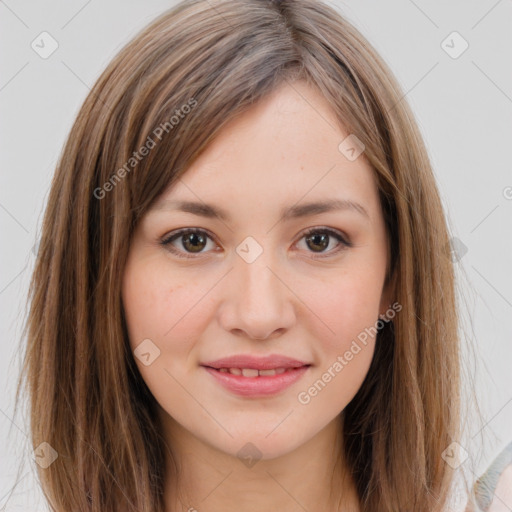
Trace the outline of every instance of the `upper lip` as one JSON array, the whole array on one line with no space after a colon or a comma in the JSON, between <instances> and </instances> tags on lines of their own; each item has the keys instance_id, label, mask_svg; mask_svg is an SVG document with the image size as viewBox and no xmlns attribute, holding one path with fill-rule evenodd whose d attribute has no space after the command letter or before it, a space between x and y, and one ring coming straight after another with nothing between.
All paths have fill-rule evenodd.
<instances>
[{"instance_id":1,"label":"upper lip","mask_svg":"<svg viewBox=\"0 0 512 512\"><path fill-rule=\"evenodd\" d=\"M310 365L308 363L281 355L274 355L274 354L262 357L258 357L250 355L245 355L241 354L231 356L208 362L201 363L201 365L217 369L222 368L256 369L261 370L280 368L297 368Z\"/></svg>"}]
</instances>

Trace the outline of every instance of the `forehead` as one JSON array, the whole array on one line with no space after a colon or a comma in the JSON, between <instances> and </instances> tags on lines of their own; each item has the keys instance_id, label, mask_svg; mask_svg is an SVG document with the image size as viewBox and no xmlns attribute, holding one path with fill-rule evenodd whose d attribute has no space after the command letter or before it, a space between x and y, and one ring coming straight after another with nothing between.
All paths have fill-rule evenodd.
<instances>
[{"instance_id":1,"label":"forehead","mask_svg":"<svg viewBox=\"0 0 512 512\"><path fill-rule=\"evenodd\" d=\"M337 209L351 210L369 218L374 214L378 201L374 172L363 154L351 161L339 147L350 135L340 124L329 105L319 92L303 83L299 82L292 85L286 84L239 116L225 125L214 140L192 164L180 180L162 194L152 209L172 209L177 208L206 216L229 220L232 210L239 214L241 209L249 209L253 207L279 209L282 217L291 218L306 214Z\"/></svg>"}]
</instances>

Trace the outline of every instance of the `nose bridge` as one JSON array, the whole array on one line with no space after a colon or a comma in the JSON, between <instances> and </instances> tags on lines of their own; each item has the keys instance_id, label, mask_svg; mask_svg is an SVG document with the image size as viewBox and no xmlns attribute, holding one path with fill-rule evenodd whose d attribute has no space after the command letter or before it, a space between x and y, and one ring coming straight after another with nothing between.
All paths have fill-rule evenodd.
<instances>
[{"instance_id":1,"label":"nose bridge","mask_svg":"<svg viewBox=\"0 0 512 512\"><path fill-rule=\"evenodd\" d=\"M240 302L247 306L261 310L276 307L282 298L282 284L275 274L279 272L277 268L277 259L271 248L262 246L253 239L244 241L237 249L237 256L235 265L237 278L241 282L240 291L242 292L239 298ZM247 252L244 251L248 248Z\"/></svg>"},{"instance_id":2,"label":"nose bridge","mask_svg":"<svg viewBox=\"0 0 512 512\"><path fill-rule=\"evenodd\" d=\"M234 260L234 266L231 276L235 283L230 288L230 296L225 298L228 308L229 314L224 316L224 328L230 330L242 330L252 338L265 338L269 336L276 330L289 327L293 319L293 306L290 302L290 292L278 276L282 272L275 254L270 248L264 247L254 239L248 237L236 249Z\"/></svg>"}]
</instances>

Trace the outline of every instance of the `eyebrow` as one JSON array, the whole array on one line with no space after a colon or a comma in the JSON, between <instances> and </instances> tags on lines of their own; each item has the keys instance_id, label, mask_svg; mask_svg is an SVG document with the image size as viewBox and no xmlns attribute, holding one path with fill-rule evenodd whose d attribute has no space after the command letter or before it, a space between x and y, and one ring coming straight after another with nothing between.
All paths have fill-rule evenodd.
<instances>
[{"instance_id":1,"label":"eyebrow","mask_svg":"<svg viewBox=\"0 0 512 512\"><path fill-rule=\"evenodd\" d=\"M332 211L341 211L346 210L356 212L370 220L368 212L361 203L346 199L328 199L325 200L293 205L285 208L281 210L281 220L288 220L310 216ZM180 211L208 218L215 218L225 221L230 221L230 214L225 210L220 207L201 202L168 200L161 200L151 209L158 210L171 210Z\"/></svg>"}]
</instances>

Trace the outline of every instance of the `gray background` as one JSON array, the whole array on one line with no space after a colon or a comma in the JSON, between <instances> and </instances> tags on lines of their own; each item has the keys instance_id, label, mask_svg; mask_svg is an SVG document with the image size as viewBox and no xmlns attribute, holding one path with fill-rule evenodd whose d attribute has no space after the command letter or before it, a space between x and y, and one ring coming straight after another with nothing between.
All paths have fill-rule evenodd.
<instances>
[{"instance_id":1,"label":"gray background","mask_svg":"<svg viewBox=\"0 0 512 512\"><path fill-rule=\"evenodd\" d=\"M453 235L468 249L458 253L457 269L464 320L461 330L464 348L471 339L476 346L476 367L470 366L466 395L474 385L483 417L481 425L469 417L465 423L467 432L463 446L470 456L461 469L480 474L512 437L512 314L512 173L508 154L511 145L512 91L512 0L451 1L401 0L386 1L331 1L371 42L394 71L417 118L432 160ZM33 251L54 167L70 127L90 88L112 57L138 30L176 2L160 0L141 1L55 0L45 2L8 0L0 2L0 127L1 161L0 212L1 247L0 256L0 389L6 390L0 397L0 510L47 510L35 485L33 465L24 416L13 416L15 385L19 370L20 338L24 312L24 299L34 261ZM46 30L60 45L53 54L44 60L30 46ZM443 41L455 30L470 44L466 51L454 59L444 49L450 44L454 53L462 48L459 39ZM15 494L6 506L6 494L16 484ZM22 462L21 474L15 473Z\"/></svg>"}]
</instances>

